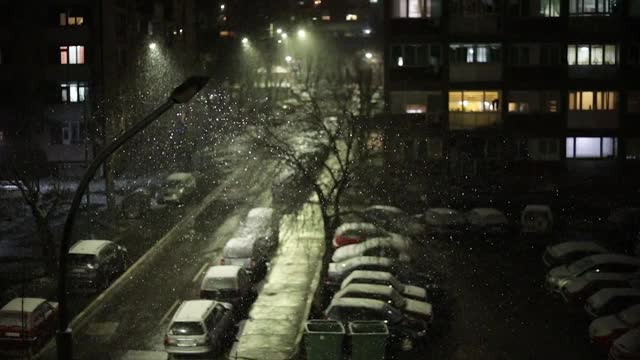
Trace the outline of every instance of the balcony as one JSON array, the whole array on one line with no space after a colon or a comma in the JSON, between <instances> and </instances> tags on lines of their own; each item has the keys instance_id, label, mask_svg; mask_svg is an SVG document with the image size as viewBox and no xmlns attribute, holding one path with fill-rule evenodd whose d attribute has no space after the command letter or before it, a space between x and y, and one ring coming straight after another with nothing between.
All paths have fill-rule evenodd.
<instances>
[{"instance_id":1,"label":"balcony","mask_svg":"<svg viewBox=\"0 0 640 360\"><path fill-rule=\"evenodd\" d=\"M564 127L564 117L558 113L534 113L528 114L512 113L508 113L504 122L504 130L512 134L521 134L529 136L533 135L538 136L542 136L560 134Z\"/></svg>"},{"instance_id":2,"label":"balcony","mask_svg":"<svg viewBox=\"0 0 640 360\"><path fill-rule=\"evenodd\" d=\"M502 124L501 114L496 112L449 112L449 130L474 130L495 128Z\"/></svg>"},{"instance_id":3,"label":"balcony","mask_svg":"<svg viewBox=\"0 0 640 360\"><path fill-rule=\"evenodd\" d=\"M48 28L46 34L46 38L48 42L59 43L66 43L85 44L89 41L91 37L89 25L85 25L81 26L53 26Z\"/></svg>"},{"instance_id":4,"label":"balcony","mask_svg":"<svg viewBox=\"0 0 640 360\"><path fill-rule=\"evenodd\" d=\"M474 16L451 15L449 29L451 33L462 34L495 34L501 29L500 23L501 19L499 15L488 15Z\"/></svg>"},{"instance_id":5,"label":"balcony","mask_svg":"<svg viewBox=\"0 0 640 360\"><path fill-rule=\"evenodd\" d=\"M91 73L89 65L85 64L77 65L62 65L57 64L53 65L47 65L46 76L47 80L56 81L70 80L81 81L87 81L91 79Z\"/></svg>"},{"instance_id":6,"label":"balcony","mask_svg":"<svg viewBox=\"0 0 640 360\"><path fill-rule=\"evenodd\" d=\"M618 67L614 65L578 65L574 66L568 66L568 72L569 78L576 79L596 79L600 80L611 79L616 77L618 72Z\"/></svg>"},{"instance_id":7,"label":"balcony","mask_svg":"<svg viewBox=\"0 0 640 360\"><path fill-rule=\"evenodd\" d=\"M596 16L569 16L568 27L569 32L589 33L600 34L612 34L621 31L622 27L620 17L612 15L603 14Z\"/></svg>"},{"instance_id":8,"label":"balcony","mask_svg":"<svg viewBox=\"0 0 640 360\"><path fill-rule=\"evenodd\" d=\"M619 126L619 119L617 111L568 111L567 128L572 129L617 129Z\"/></svg>"},{"instance_id":9,"label":"balcony","mask_svg":"<svg viewBox=\"0 0 640 360\"><path fill-rule=\"evenodd\" d=\"M393 35L394 34L432 34L437 35L440 29L440 18L395 18L390 20L390 29L389 34Z\"/></svg>"},{"instance_id":10,"label":"balcony","mask_svg":"<svg viewBox=\"0 0 640 360\"><path fill-rule=\"evenodd\" d=\"M531 82L540 82L546 84L550 82L564 82L567 78L567 72L566 67L561 65L549 66L539 65L541 66L513 66L508 69L510 80L516 83L524 81Z\"/></svg>"},{"instance_id":11,"label":"balcony","mask_svg":"<svg viewBox=\"0 0 640 360\"><path fill-rule=\"evenodd\" d=\"M502 68L501 64L471 63L473 64L450 64L449 69L449 77L450 81L468 82L485 81L496 81L502 79Z\"/></svg>"},{"instance_id":12,"label":"balcony","mask_svg":"<svg viewBox=\"0 0 640 360\"><path fill-rule=\"evenodd\" d=\"M540 41L540 33L538 32L531 31L531 29L540 29L544 28L546 34L562 33L566 30L566 26L560 17L525 16L519 16L515 17L508 17L506 21L506 35L513 39Z\"/></svg>"},{"instance_id":13,"label":"balcony","mask_svg":"<svg viewBox=\"0 0 640 360\"><path fill-rule=\"evenodd\" d=\"M442 80L442 66L430 66L428 67L393 67L388 70L390 82L402 82L403 84L415 82L417 84L426 80ZM419 84L417 88L421 87Z\"/></svg>"}]
</instances>

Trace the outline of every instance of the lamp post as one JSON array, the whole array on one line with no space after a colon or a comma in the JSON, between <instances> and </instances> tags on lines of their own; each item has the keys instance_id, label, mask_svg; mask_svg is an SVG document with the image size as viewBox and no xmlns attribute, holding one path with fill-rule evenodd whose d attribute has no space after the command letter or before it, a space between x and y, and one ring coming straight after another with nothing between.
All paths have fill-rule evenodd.
<instances>
[{"instance_id":1,"label":"lamp post","mask_svg":"<svg viewBox=\"0 0 640 360\"><path fill-rule=\"evenodd\" d=\"M72 329L68 328L69 322L66 299L66 262L70 239L76 215L80 205L83 194L94 176L96 171L105 160L125 143L148 126L176 104L186 103L205 86L210 78L199 76L189 78L179 86L174 89L166 101L142 120L135 124L118 138L98 153L84 174L74 195L65 223L60 248L58 279L59 325L56 336L57 356L59 360L73 360L72 343Z\"/></svg>"}]
</instances>

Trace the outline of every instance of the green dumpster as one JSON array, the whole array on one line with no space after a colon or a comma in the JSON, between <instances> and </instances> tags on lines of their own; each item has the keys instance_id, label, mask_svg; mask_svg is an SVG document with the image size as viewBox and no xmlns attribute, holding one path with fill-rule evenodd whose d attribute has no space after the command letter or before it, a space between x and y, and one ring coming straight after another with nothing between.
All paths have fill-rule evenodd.
<instances>
[{"instance_id":1,"label":"green dumpster","mask_svg":"<svg viewBox=\"0 0 640 360\"><path fill-rule=\"evenodd\" d=\"M305 342L306 358L309 360L341 360L343 355L343 343L346 332L342 322L331 320L308 320L305 326Z\"/></svg>"},{"instance_id":2,"label":"green dumpster","mask_svg":"<svg viewBox=\"0 0 640 360\"><path fill-rule=\"evenodd\" d=\"M353 321L348 324L349 330L349 334L351 338L351 360L384 360L389 332L386 324L381 321Z\"/></svg>"}]
</instances>

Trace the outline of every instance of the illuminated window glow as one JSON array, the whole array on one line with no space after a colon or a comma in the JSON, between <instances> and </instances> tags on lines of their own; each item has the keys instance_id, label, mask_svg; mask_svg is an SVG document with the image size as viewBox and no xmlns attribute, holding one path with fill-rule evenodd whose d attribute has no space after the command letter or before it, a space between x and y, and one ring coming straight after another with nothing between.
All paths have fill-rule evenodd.
<instances>
[{"instance_id":1,"label":"illuminated window glow","mask_svg":"<svg viewBox=\"0 0 640 360\"><path fill-rule=\"evenodd\" d=\"M62 26L79 26L84 24L84 18L81 16L71 16L67 13L64 13L64 12L59 14L59 25Z\"/></svg>"},{"instance_id":2,"label":"illuminated window glow","mask_svg":"<svg viewBox=\"0 0 640 360\"><path fill-rule=\"evenodd\" d=\"M617 64L617 46L612 44L610 45L568 45L567 52L567 61L568 65L613 65Z\"/></svg>"},{"instance_id":3,"label":"illuminated window glow","mask_svg":"<svg viewBox=\"0 0 640 360\"><path fill-rule=\"evenodd\" d=\"M86 83L82 82L68 82L60 84L61 94L61 101L64 103L68 103L83 102L87 99L88 87Z\"/></svg>"},{"instance_id":4,"label":"illuminated window glow","mask_svg":"<svg viewBox=\"0 0 640 360\"><path fill-rule=\"evenodd\" d=\"M60 56L60 64L85 64L85 51L84 46L59 46Z\"/></svg>"},{"instance_id":5,"label":"illuminated window glow","mask_svg":"<svg viewBox=\"0 0 640 360\"><path fill-rule=\"evenodd\" d=\"M618 139L611 137L566 137L566 158L613 158L617 155L618 149Z\"/></svg>"},{"instance_id":6,"label":"illuminated window glow","mask_svg":"<svg viewBox=\"0 0 640 360\"><path fill-rule=\"evenodd\" d=\"M571 91L569 94L569 111L609 111L616 110L617 106L617 93L609 91Z\"/></svg>"},{"instance_id":7,"label":"illuminated window glow","mask_svg":"<svg viewBox=\"0 0 640 360\"><path fill-rule=\"evenodd\" d=\"M496 112L500 110L500 95L498 91L449 91L449 112Z\"/></svg>"}]
</instances>

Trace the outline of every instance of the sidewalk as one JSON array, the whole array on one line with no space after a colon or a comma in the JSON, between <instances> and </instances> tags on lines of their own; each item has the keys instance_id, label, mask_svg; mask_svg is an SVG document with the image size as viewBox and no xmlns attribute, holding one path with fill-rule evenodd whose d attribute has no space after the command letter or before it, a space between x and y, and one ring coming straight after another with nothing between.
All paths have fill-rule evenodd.
<instances>
[{"instance_id":1,"label":"sidewalk","mask_svg":"<svg viewBox=\"0 0 640 360\"><path fill-rule=\"evenodd\" d=\"M296 356L303 335L304 325L309 315L313 299L319 284L322 267L322 258L325 248L322 218L316 195L314 193L298 213L285 215L280 224L279 248L264 286L253 305L249 314L249 318L239 330L238 339L229 354L229 359L279 360L290 359ZM320 175L322 183L327 183L332 180L325 169ZM335 158L329 158L328 165L337 171L338 166Z\"/></svg>"}]
</instances>

